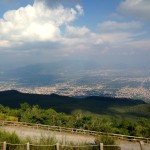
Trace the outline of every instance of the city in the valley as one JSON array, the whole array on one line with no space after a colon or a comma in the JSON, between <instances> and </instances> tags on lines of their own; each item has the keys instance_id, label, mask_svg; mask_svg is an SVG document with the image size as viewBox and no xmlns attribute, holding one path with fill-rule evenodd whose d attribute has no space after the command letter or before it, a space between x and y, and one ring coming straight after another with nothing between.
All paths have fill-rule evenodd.
<instances>
[{"instance_id":1,"label":"city in the valley","mask_svg":"<svg viewBox=\"0 0 150 150\"><path fill-rule=\"evenodd\" d=\"M67 74L60 73L60 75L55 78L51 78L51 75L43 75L43 79L39 83L38 79L38 75L33 76L35 77L29 78L26 77L22 78L17 77L9 78L1 78L0 83L0 91L10 90L14 89L24 93L47 94L51 94L53 93L61 95L77 97L94 96L109 96L113 97L124 98L141 99L149 103L150 99L150 78L148 75L149 73L146 74L141 71L131 71L109 70L101 70L99 71L88 71L82 72L75 74L71 74L67 75Z\"/></svg>"}]
</instances>

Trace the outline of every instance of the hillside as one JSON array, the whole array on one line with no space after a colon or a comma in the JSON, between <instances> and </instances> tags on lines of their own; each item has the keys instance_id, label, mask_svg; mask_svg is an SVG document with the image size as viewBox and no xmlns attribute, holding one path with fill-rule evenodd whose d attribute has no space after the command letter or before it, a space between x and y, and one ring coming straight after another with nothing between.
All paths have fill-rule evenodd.
<instances>
[{"instance_id":1,"label":"hillside","mask_svg":"<svg viewBox=\"0 0 150 150\"><path fill-rule=\"evenodd\" d=\"M149 137L150 135L150 127L149 123L150 113L150 104L146 104L145 102L138 100L127 99L123 99L107 97L97 97L77 98L55 95L56 94L48 95L29 94L21 93L14 90L8 91L0 92L0 103L3 105L0 105L0 116L1 120L16 120L31 123L38 123L50 125L55 126L60 126L64 127L84 129L113 133L117 133L121 134L138 136ZM26 104L29 103L30 105Z\"/></svg>"},{"instance_id":2,"label":"hillside","mask_svg":"<svg viewBox=\"0 0 150 150\"><path fill-rule=\"evenodd\" d=\"M143 117L150 117L149 113L145 113L144 110L147 107L146 111L148 111L149 105L144 102L140 100L124 99L119 98L103 97L98 97L94 96L85 98L74 98L65 96L61 96L54 94L49 95L29 94L21 93L17 91L13 90L9 90L11 91L6 91L0 92L0 104L11 107L12 108L19 108L20 104L26 102L30 104L31 105L39 105L42 109L52 108L58 112L64 112L68 114L70 114L75 111L77 110L81 110L85 112L88 112L96 114L109 115L119 115L124 116L129 115ZM136 108L142 108L143 110L144 111L138 112L134 112L134 110L139 110Z\"/></svg>"}]
</instances>

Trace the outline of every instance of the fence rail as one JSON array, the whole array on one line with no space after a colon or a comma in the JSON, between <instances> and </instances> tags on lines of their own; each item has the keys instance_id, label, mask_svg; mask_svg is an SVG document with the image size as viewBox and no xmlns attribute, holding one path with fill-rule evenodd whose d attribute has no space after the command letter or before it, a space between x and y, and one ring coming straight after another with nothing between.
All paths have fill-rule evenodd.
<instances>
[{"instance_id":1,"label":"fence rail","mask_svg":"<svg viewBox=\"0 0 150 150\"><path fill-rule=\"evenodd\" d=\"M140 137L132 136L117 134L102 132L93 131L80 129L73 128L69 128L57 126L44 125L40 124L36 124L23 122L11 121L1 121L0 125L5 126L10 126L25 127L37 129L49 130L51 131L66 132L73 133L77 134L90 135L94 136L105 135L112 137L113 137L124 140L135 141L139 142L140 141L144 141L146 143L150 143L150 138Z\"/></svg>"},{"instance_id":2,"label":"fence rail","mask_svg":"<svg viewBox=\"0 0 150 150\"><path fill-rule=\"evenodd\" d=\"M5 141L6 142L2 142L0 143L1 145L0 150L86 150L84 149L89 150L121 150L121 148L117 145L103 145L103 143L101 143L98 145L62 145L58 143L51 145L36 145L28 143L24 144L14 144L8 143Z\"/></svg>"}]
</instances>

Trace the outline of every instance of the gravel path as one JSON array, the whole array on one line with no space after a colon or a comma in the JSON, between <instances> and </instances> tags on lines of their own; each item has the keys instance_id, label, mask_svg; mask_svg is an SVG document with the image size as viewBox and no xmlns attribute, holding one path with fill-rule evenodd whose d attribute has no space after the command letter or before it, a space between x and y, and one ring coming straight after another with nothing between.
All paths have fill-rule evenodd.
<instances>
[{"instance_id":1,"label":"gravel path","mask_svg":"<svg viewBox=\"0 0 150 150\"><path fill-rule=\"evenodd\" d=\"M85 143L89 143L93 144L95 139L95 137L93 136L85 135L75 134L60 132L52 131L48 131L37 129L30 128L24 127L6 126L1 126L0 128L1 130L5 130L11 132L15 132L19 137L24 138L29 137L33 140L37 140L42 136L47 137L51 137L55 138L58 142L60 142L64 144L69 144L71 142L76 143L74 144ZM120 147L121 145L121 150L141 150L140 145L138 142L119 141L118 141L117 142L117 143ZM150 150L150 144L144 144L143 148L145 148L142 150Z\"/></svg>"}]
</instances>

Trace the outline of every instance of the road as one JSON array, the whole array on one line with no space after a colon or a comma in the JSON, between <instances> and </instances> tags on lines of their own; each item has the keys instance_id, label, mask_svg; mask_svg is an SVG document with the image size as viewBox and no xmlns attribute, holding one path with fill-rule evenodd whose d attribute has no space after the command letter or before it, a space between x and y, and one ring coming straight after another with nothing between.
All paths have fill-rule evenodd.
<instances>
[{"instance_id":1,"label":"road","mask_svg":"<svg viewBox=\"0 0 150 150\"><path fill-rule=\"evenodd\" d=\"M48 137L52 137L56 139L59 142L63 144L68 144L72 142L76 144L85 143L89 143L94 144L95 138L94 136L86 135L76 134L68 133L53 131L48 131L39 129L23 127L9 126L1 126L0 128L1 130L5 130L9 132L15 132L19 137L24 138L29 137L33 140L37 140L40 139L41 136ZM140 145L138 142L131 142L118 140L117 143L121 148L121 150L141 150ZM144 149L142 150L150 150L150 143L148 144L144 144L143 147Z\"/></svg>"}]
</instances>

